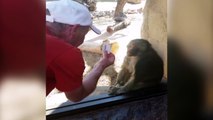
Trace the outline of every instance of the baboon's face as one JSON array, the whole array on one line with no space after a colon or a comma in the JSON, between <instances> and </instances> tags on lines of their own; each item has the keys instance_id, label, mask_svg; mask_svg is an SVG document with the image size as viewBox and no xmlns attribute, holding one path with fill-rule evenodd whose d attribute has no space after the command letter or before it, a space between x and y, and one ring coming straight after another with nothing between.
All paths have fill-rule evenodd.
<instances>
[{"instance_id":1,"label":"baboon's face","mask_svg":"<svg viewBox=\"0 0 213 120\"><path fill-rule=\"evenodd\" d=\"M138 48L136 44L132 42L130 42L127 46L127 55L130 56L137 56L139 48L138 50Z\"/></svg>"},{"instance_id":2,"label":"baboon's face","mask_svg":"<svg viewBox=\"0 0 213 120\"><path fill-rule=\"evenodd\" d=\"M140 55L145 52L149 49L150 45L148 42L141 39L137 39L139 40L132 40L127 46L127 55L130 56L136 56Z\"/></svg>"}]
</instances>

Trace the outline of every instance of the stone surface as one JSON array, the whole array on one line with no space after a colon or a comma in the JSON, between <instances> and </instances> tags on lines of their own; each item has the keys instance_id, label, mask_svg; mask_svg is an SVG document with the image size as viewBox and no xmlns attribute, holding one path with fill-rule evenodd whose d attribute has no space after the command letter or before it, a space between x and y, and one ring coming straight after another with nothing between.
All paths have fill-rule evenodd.
<instances>
[{"instance_id":1,"label":"stone surface","mask_svg":"<svg viewBox=\"0 0 213 120\"><path fill-rule=\"evenodd\" d=\"M143 22L141 29L141 37L146 39L151 43L153 47L158 53L162 58L164 61L164 72L165 72L164 76L167 77L167 0L147 0L143 12L144 13Z\"/></svg>"}]
</instances>

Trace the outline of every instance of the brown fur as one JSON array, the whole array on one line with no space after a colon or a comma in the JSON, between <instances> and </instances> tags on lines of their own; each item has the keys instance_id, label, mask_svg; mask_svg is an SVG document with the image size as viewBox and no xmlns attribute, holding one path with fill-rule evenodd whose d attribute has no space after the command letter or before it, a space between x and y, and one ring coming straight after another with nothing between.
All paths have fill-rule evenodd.
<instances>
[{"instance_id":1,"label":"brown fur","mask_svg":"<svg viewBox=\"0 0 213 120\"><path fill-rule=\"evenodd\" d=\"M151 46L151 45L147 40L139 39L135 39L130 42L127 47L128 48L127 55L124 60L124 62L122 66L122 68L117 77L115 85L112 85L109 90L109 94L118 94L146 87L148 87L156 85L160 82L163 76L163 62L159 55L156 52Z\"/></svg>"}]
</instances>

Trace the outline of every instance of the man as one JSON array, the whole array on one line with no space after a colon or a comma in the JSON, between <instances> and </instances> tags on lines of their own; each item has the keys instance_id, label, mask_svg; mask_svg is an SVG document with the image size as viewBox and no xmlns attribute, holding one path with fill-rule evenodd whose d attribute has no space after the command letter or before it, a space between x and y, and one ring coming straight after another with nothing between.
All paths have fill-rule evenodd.
<instances>
[{"instance_id":1,"label":"man","mask_svg":"<svg viewBox=\"0 0 213 120\"><path fill-rule=\"evenodd\" d=\"M47 32L46 37L46 77L47 81L46 85L47 89L47 96L55 87L61 91L63 91L68 99L75 102L80 101L94 91L98 80L105 68L114 63L115 58L113 54L111 53L104 52L102 57L95 65L92 71L83 79L84 63L81 52L77 47L83 43L85 35L88 33L89 29L91 29L98 34L101 32L96 27L92 25L92 21L91 16L87 8L77 2L70 0L59 0L61 1L47 2L46 6L47 10L46 21Z\"/></svg>"}]
</instances>

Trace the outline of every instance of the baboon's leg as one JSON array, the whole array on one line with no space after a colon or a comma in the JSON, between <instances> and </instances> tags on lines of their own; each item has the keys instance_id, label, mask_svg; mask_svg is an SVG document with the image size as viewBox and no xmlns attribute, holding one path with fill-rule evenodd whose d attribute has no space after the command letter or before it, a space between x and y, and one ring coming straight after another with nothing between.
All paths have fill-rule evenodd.
<instances>
[{"instance_id":1,"label":"baboon's leg","mask_svg":"<svg viewBox=\"0 0 213 120\"><path fill-rule=\"evenodd\" d=\"M117 18L118 21L122 21L124 18L123 9L127 1L128 0L118 0L117 3L114 15L115 22ZM122 18L123 18L123 19L122 20Z\"/></svg>"},{"instance_id":2,"label":"baboon's leg","mask_svg":"<svg viewBox=\"0 0 213 120\"><path fill-rule=\"evenodd\" d=\"M127 83L118 90L117 91L116 93L118 94L130 91L134 88L135 83L134 79L135 81L134 77L132 77L126 82Z\"/></svg>"},{"instance_id":3,"label":"baboon's leg","mask_svg":"<svg viewBox=\"0 0 213 120\"><path fill-rule=\"evenodd\" d=\"M107 92L110 94L115 94L117 90L119 90L124 84L125 86L125 83L129 80L130 76L130 74L127 69L122 69L119 73L117 79L116 78L116 83L110 87L109 91Z\"/></svg>"}]
</instances>

